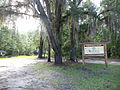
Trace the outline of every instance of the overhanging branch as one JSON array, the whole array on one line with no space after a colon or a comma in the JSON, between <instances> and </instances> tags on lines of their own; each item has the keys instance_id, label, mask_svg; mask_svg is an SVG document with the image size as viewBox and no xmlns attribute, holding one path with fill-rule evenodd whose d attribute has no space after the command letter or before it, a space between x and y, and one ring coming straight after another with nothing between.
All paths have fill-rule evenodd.
<instances>
[{"instance_id":1,"label":"overhanging branch","mask_svg":"<svg viewBox=\"0 0 120 90\"><path fill-rule=\"evenodd\" d=\"M12 4L8 5L1 5L0 8L4 8L4 9L8 8L17 7L28 6L30 4L28 3L19 3L15 5L10 5Z\"/></svg>"},{"instance_id":2,"label":"overhanging branch","mask_svg":"<svg viewBox=\"0 0 120 90\"><path fill-rule=\"evenodd\" d=\"M25 15L35 17L39 17L39 15L33 15L21 12L12 11L10 10L11 11L7 10L2 11L4 10L0 11L0 13L5 14L6 14L10 15L8 14L12 15L10 14L18 15Z\"/></svg>"}]
</instances>

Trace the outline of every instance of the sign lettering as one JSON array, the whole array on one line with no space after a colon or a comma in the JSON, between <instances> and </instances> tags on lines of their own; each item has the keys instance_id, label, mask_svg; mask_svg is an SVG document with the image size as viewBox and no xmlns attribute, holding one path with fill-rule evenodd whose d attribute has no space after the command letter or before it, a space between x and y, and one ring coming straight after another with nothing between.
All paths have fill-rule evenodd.
<instances>
[{"instance_id":1,"label":"sign lettering","mask_svg":"<svg viewBox=\"0 0 120 90\"><path fill-rule=\"evenodd\" d=\"M92 46L88 47L90 46L86 47L84 47L84 54L104 54L104 46L96 46L90 47Z\"/></svg>"}]
</instances>

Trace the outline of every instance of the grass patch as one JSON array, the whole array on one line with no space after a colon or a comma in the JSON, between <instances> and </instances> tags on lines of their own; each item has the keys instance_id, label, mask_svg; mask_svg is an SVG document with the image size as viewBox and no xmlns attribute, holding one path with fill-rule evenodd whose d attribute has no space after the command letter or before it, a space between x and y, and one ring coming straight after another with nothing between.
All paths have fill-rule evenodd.
<instances>
[{"instance_id":1,"label":"grass patch","mask_svg":"<svg viewBox=\"0 0 120 90\"><path fill-rule=\"evenodd\" d=\"M70 64L66 66L56 66L50 63L45 63L41 64L36 64L36 65L32 67L39 70L48 71L52 71L57 72L63 75L62 76L62 77L58 75L55 80L52 80L52 84L60 87L60 85L65 85L65 88L62 89L68 88L66 86L67 84L69 88L72 84L72 87L70 88L75 87L72 89L76 89L91 90L120 90L120 65L109 65L109 68L105 68L105 65L101 64L89 64L83 65L79 63Z\"/></svg>"},{"instance_id":2,"label":"grass patch","mask_svg":"<svg viewBox=\"0 0 120 90\"><path fill-rule=\"evenodd\" d=\"M99 60L104 61L106 59L102 57L96 57L98 58L90 57L92 58L87 58L85 59L92 60ZM119 57L119 59L115 58L117 59L113 58L108 58L108 61L118 61L119 63L120 59Z\"/></svg>"},{"instance_id":3,"label":"grass patch","mask_svg":"<svg viewBox=\"0 0 120 90\"><path fill-rule=\"evenodd\" d=\"M0 58L0 60L7 59L11 59L14 58L12 59L17 58L37 58L37 56L14 56L10 57Z\"/></svg>"}]
</instances>

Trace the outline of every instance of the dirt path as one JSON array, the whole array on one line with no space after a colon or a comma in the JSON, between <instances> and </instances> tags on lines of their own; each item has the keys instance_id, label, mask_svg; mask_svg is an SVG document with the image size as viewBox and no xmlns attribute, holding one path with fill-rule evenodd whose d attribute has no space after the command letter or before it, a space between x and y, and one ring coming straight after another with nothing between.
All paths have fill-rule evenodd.
<instances>
[{"instance_id":1,"label":"dirt path","mask_svg":"<svg viewBox=\"0 0 120 90\"><path fill-rule=\"evenodd\" d=\"M40 75L41 73L43 77L44 76L48 73L40 72L42 71L37 71L30 67L29 68L29 64L34 64L39 62L43 63L41 62L44 62L44 60L26 59L21 58L17 59L12 59L0 60L0 90L34 90L32 89L37 90L44 90L44 89L46 90L50 88L52 89L52 86L49 85L45 86L45 79L44 81L39 79L41 77L36 77L35 75L39 73Z\"/></svg>"},{"instance_id":2,"label":"dirt path","mask_svg":"<svg viewBox=\"0 0 120 90\"><path fill-rule=\"evenodd\" d=\"M64 75L58 72L53 71L37 70L32 68L31 65L37 63L42 63L40 64L47 62L44 60L26 59L10 59L8 60L0 60L0 90L72 90L72 87L68 85L61 85L60 88L58 86L56 89L55 85L52 84L53 80L55 82L57 82L56 78L60 79L59 78L58 75ZM64 76L63 78L65 78ZM66 87L63 87L64 86Z\"/></svg>"},{"instance_id":3,"label":"dirt path","mask_svg":"<svg viewBox=\"0 0 120 90\"><path fill-rule=\"evenodd\" d=\"M64 81L67 81L68 77L64 77L66 76L62 73L62 74L59 72L52 71L48 71L38 70L34 69L30 66L29 65L37 63L44 63L47 61L43 60L30 59L26 59L20 58L22 59L12 59L0 60L0 90L72 90L75 88L66 82ZM64 85L61 84L58 88L55 88L52 84L53 80L55 82L57 82L57 77L59 81L60 78L63 78ZM86 63L104 63L104 61L92 60L86 60ZM109 64L115 64L120 65L120 62L109 62ZM78 90L80 90L79 88ZM58 77L59 76L61 77Z\"/></svg>"},{"instance_id":4,"label":"dirt path","mask_svg":"<svg viewBox=\"0 0 120 90\"><path fill-rule=\"evenodd\" d=\"M0 71L12 70L16 70L17 71L19 69L21 69L21 67L27 66L27 65L39 62L42 60L39 60L31 58L16 58L14 59L4 59L0 60Z\"/></svg>"},{"instance_id":5,"label":"dirt path","mask_svg":"<svg viewBox=\"0 0 120 90\"><path fill-rule=\"evenodd\" d=\"M51 90L49 89L54 90L54 89L51 85L47 84L47 81L46 80L42 80L42 77L47 75L47 73L39 71L36 71L30 68L26 67L23 68L22 66L21 70L17 71L10 71L2 72L0 76L0 90ZM37 76L35 76L38 74L39 72L39 75ZM40 75L41 75L41 79L40 77L38 77Z\"/></svg>"}]
</instances>

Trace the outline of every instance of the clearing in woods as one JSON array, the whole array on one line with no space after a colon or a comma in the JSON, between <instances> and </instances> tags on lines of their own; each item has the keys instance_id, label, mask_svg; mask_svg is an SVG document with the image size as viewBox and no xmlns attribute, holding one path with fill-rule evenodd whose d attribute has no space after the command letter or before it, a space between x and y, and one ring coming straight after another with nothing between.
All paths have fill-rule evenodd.
<instances>
[{"instance_id":1,"label":"clearing in woods","mask_svg":"<svg viewBox=\"0 0 120 90\"><path fill-rule=\"evenodd\" d=\"M120 88L120 78L119 80L120 72L120 65L109 65L109 68L105 68L105 66L104 64L91 64L95 61L90 61L88 60L85 62L89 62L87 64L83 65L80 63L67 63L63 66L56 66L52 64L54 63L45 63L48 61L44 59L43 60L39 60L31 58L12 58L3 60L5 59L0 60L0 90L119 90ZM96 63L100 63L100 61L96 61L94 62ZM115 61L114 64L116 63Z\"/></svg>"}]
</instances>

